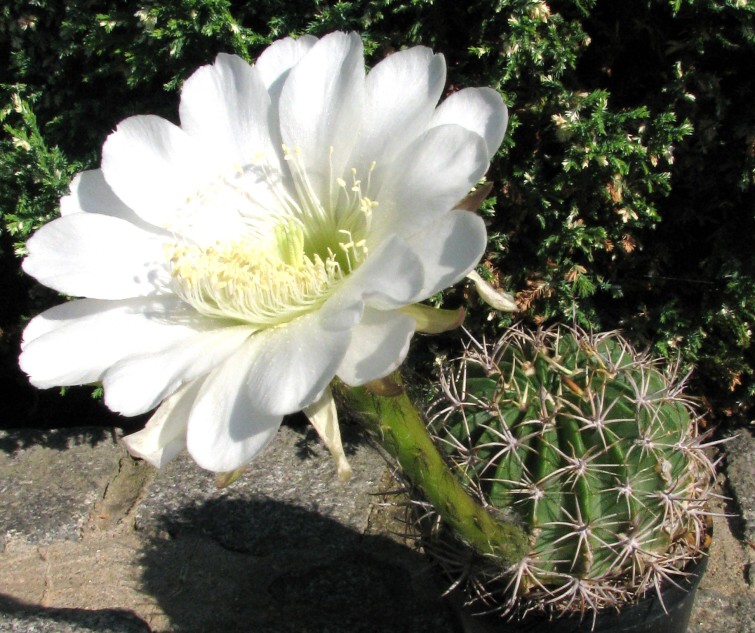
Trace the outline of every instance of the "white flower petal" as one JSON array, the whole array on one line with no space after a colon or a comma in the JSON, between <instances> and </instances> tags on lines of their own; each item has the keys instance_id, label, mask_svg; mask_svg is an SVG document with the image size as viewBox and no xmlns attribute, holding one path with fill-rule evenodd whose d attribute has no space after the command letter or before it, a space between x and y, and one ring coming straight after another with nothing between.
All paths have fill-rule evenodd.
<instances>
[{"instance_id":1,"label":"white flower petal","mask_svg":"<svg viewBox=\"0 0 755 633\"><path fill-rule=\"evenodd\" d=\"M216 321L202 317L173 295L148 298L139 298L116 301L85 299L65 303L50 309L33 319L26 328L19 363L34 385L41 388L89 383L100 380L108 368L124 358L134 355L160 350L201 331L218 325Z\"/></svg>"},{"instance_id":2,"label":"white flower petal","mask_svg":"<svg viewBox=\"0 0 755 633\"><path fill-rule=\"evenodd\" d=\"M358 269L345 279L342 285L322 308L324 327L329 330L345 329L356 325L361 319L365 304L384 310L394 309L415 301L424 284L423 268L421 262L408 245L396 236L389 236L368 258Z\"/></svg>"},{"instance_id":3,"label":"white flower petal","mask_svg":"<svg viewBox=\"0 0 755 633\"><path fill-rule=\"evenodd\" d=\"M487 239L484 221L478 215L466 211L452 210L435 222L405 241L421 261L425 273L423 286L416 296L414 301L420 301L458 282L477 265L485 250Z\"/></svg>"},{"instance_id":4,"label":"white flower petal","mask_svg":"<svg viewBox=\"0 0 755 633\"><path fill-rule=\"evenodd\" d=\"M176 457L186 446L186 439L189 413L203 381L199 380L186 385L164 401L147 423L143 429L123 438L124 443L131 454L147 461L156 467L160 468Z\"/></svg>"},{"instance_id":5,"label":"white flower petal","mask_svg":"<svg viewBox=\"0 0 755 633\"><path fill-rule=\"evenodd\" d=\"M327 330L321 326L321 313L315 312L300 317L282 326L261 331L253 336L246 347L248 351L245 361L249 367L248 378L245 387L256 410L268 414L282 415L298 411L315 400L330 382L350 342L349 331Z\"/></svg>"},{"instance_id":6,"label":"white flower petal","mask_svg":"<svg viewBox=\"0 0 755 633\"><path fill-rule=\"evenodd\" d=\"M227 472L235 470L252 460L275 437L283 416L260 413L247 386L249 378L250 364L256 351L250 340L240 350L217 368L205 379L193 406L188 420L187 447L194 460L203 468L216 472Z\"/></svg>"},{"instance_id":7,"label":"white flower petal","mask_svg":"<svg viewBox=\"0 0 755 633\"><path fill-rule=\"evenodd\" d=\"M479 135L456 125L445 125L430 129L401 152L381 176L383 185L376 198L379 202L367 240L371 249L392 234L413 235L441 217L458 203L487 170L488 164L486 143Z\"/></svg>"},{"instance_id":8,"label":"white flower petal","mask_svg":"<svg viewBox=\"0 0 755 633\"><path fill-rule=\"evenodd\" d=\"M156 115L133 116L120 123L104 144L102 158L102 170L108 184L117 195L144 220L158 227L172 227L176 220L176 212L221 169L216 167L214 173L209 163L212 157L207 156L206 149L178 127Z\"/></svg>"},{"instance_id":9,"label":"white flower petal","mask_svg":"<svg viewBox=\"0 0 755 633\"><path fill-rule=\"evenodd\" d=\"M105 180L101 168L77 173L70 183L69 194L60 199L60 212L61 216L84 212L104 214L124 219L131 219L127 216L136 217L131 209L116 196Z\"/></svg>"},{"instance_id":10,"label":"white flower petal","mask_svg":"<svg viewBox=\"0 0 755 633\"><path fill-rule=\"evenodd\" d=\"M411 338L415 330L415 320L408 316L395 311L381 311L367 308L359 325L352 329L351 342L336 374L347 384L353 386L362 385L372 380L384 377L396 369L403 361L408 351Z\"/></svg>"},{"instance_id":11,"label":"white flower petal","mask_svg":"<svg viewBox=\"0 0 755 633\"><path fill-rule=\"evenodd\" d=\"M451 95L437 108L430 124L431 127L448 124L456 124L476 133L485 140L488 150L488 159L492 158L497 151L504 137L508 121L508 111L499 93L489 88L466 88Z\"/></svg>"},{"instance_id":12,"label":"white flower petal","mask_svg":"<svg viewBox=\"0 0 755 633\"><path fill-rule=\"evenodd\" d=\"M164 239L116 217L94 213L73 213L50 222L35 233L27 243L28 254L23 263L23 270L45 285L67 295L104 299L119 299L165 293L170 285L170 277L164 252Z\"/></svg>"},{"instance_id":13,"label":"white flower petal","mask_svg":"<svg viewBox=\"0 0 755 633\"><path fill-rule=\"evenodd\" d=\"M274 122L269 95L258 70L237 56L220 54L214 64L201 67L184 83L181 93L180 116L182 129L216 151L221 151L230 163L246 166L264 159L279 169L278 160L280 141Z\"/></svg>"},{"instance_id":14,"label":"white flower petal","mask_svg":"<svg viewBox=\"0 0 755 633\"><path fill-rule=\"evenodd\" d=\"M356 167L359 175L364 177L372 161L382 164L392 159L398 151L407 145L427 128L444 87L446 75L445 61L442 55L432 53L430 49L423 47L414 47L392 54L375 66L366 77L366 93L365 110L358 140L350 165Z\"/></svg>"},{"instance_id":15,"label":"white flower petal","mask_svg":"<svg viewBox=\"0 0 755 633\"><path fill-rule=\"evenodd\" d=\"M340 176L344 171L358 132L363 108L365 75L362 42L357 34L332 33L320 39L289 73L282 90L279 107L280 125L283 142L296 154L311 183L314 192L323 204L329 208L334 200L334 178Z\"/></svg>"},{"instance_id":16,"label":"white flower petal","mask_svg":"<svg viewBox=\"0 0 755 633\"><path fill-rule=\"evenodd\" d=\"M263 82L270 94L274 104L276 105L284 82L291 68L296 65L318 40L315 36L305 35L296 39L290 37L276 41L263 51L255 63L255 67L259 72Z\"/></svg>"},{"instance_id":17,"label":"white flower petal","mask_svg":"<svg viewBox=\"0 0 755 633\"><path fill-rule=\"evenodd\" d=\"M231 356L253 333L253 329L246 326L224 327L208 332L201 332L192 337L180 340L166 349L133 356L121 360L106 372L103 381L106 405L112 410L128 416L138 415L150 410L182 385L208 373Z\"/></svg>"},{"instance_id":18,"label":"white flower petal","mask_svg":"<svg viewBox=\"0 0 755 633\"><path fill-rule=\"evenodd\" d=\"M106 215L121 219L149 231L160 233L154 226L145 222L115 194L105 180L104 175L101 169L96 169L78 173L72 180L70 185L69 194L60 199L60 211L61 217L77 213L90 213Z\"/></svg>"},{"instance_id":19,"label":"white flower petal","mask_svg":"<svg viewBox=\"0 0 755 633\"><path fill-rule=\"evenodd\" d=\"M282 141L280 135L279 106L281 92L290 71L314 45L318 40L315 36L305 35L296 39L286 38L275 42L265 49L256 62L255 66L269 94L271 105L270 117L271 125L271 138L279 144L275 150L280 150Z\"/></svg>"},{"instance_id":20,"label":"white flower petal","mask_svg":"<svg viewBox=\"0 0 755 633\"><path fill-rule=\"evenodd\" d=\"M330 389L328 387L318 400L304 409L306 415L331 454L336 464L339 479L344 482L350 479L352 471L343 449L338 421L336 405Z\"/></svg>"}]
</instances>

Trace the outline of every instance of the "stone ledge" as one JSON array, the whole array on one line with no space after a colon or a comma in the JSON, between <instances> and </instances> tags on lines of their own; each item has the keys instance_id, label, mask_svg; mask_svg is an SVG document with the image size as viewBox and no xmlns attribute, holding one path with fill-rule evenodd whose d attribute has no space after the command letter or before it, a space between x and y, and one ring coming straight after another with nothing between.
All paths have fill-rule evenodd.
<instances>
[{"instance_id":1,"label":"stone ledge","mask_svg":"<svg viewBox=\"0 0 755 633\"><path fill-rule=\"evenodd\" d=\"M435 579L421 556L386 536L366 533L374 498L386 469L382 457L358 436L345 430L344 441L355 475L347 485L337 480L332 460L307 427L283 426L277 439L238 482L222 491L215 488L213 475L197 467L184 455L159 472L127 456L114 435L93 428L30 434L10 431L0 435L0 479L12 498L0 515L5 550L0 555L0 585L7 608L0 616L0 630L88 631L99 625L103 631L202 631L292 633L424 632L449 633L453 630Z\"/></svg>"},{"instance_id":2,"label":"stone ledge","mask_svg":"<svg viewBox=\"0 0 755 633\"><path fill-rule=\"evenodd\" d=\"M4 546L0 556L0 631L131 633L221 630L227 633L262 631L269 633L425 633L453 633L456 625L440 595L444 585L429 569L424 558L390 534L401 529L375 495L384 485L385 465L378 453L347 428L343 438L356 476L347 486L337 480L332 461L306 425L282 426L279 437L241 480L227 489L216 490L213 476L197 468L188 457L180 458L159 472L126 455L115 432L101 429L0 432L0 525ZM717 516L709 571L701 585L689 633L755 633L755 591L745 580L753 549L746 543L752 524L752 434L727 449L728 483L744 513L743 534L733 533L726 518Z\"/></svg>"}]
</instances>

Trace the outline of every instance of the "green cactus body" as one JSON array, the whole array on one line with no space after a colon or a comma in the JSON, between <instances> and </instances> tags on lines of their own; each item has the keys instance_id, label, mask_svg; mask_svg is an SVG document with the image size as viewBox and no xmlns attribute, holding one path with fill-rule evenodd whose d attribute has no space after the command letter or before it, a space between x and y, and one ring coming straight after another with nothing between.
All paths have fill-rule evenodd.
<instances>
[{"instance_id":1,"label":"green cactus body","mask_svg":"<svg viewBox=\"0 0 755 633\"><path fill-rule=\"evenodd\" d=\"M444 396L434 407L431 428L458 472L484 503L499 509L512 509L530 536L530 553L521 563L502 571L485 562L481 570L502 592L496 601L511 606L517 601L560 609L598 608L630 598L680 571L686 561L698 554L706 533L705 503L715 470L705 455L696 429L698 420L688 400L681 393L681 382L635 351L618 334L589 335L577 329L558 328L532 333L515 328L493 347L471 346L461 363L442 376Z\"/></svg>"}]
</instances>

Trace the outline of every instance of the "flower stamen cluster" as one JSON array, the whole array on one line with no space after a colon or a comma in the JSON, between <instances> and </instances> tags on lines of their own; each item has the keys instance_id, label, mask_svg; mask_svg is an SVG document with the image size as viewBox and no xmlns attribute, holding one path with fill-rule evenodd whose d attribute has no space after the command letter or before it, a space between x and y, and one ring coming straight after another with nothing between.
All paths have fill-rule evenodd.
<instances>
[{"instance_id":1,"label":"flower stamen cluster","mask_svg":"<svg viewBox=\"0 0 755 633\"><path fill-rule=\"evenodd\" d=\"M296 248L295 241L287 237L282 228L277 245L286 249L285 253L264 251L244 243L221 244L205 247L190 245L174 245L170 247L169 261L177 295L205 316L236 320L259 329L281 325L317 308L326 300L329 291L343 278L343 271L333 254L324 261L316 253L313 260Z\"/></svg>"}]
</instances>

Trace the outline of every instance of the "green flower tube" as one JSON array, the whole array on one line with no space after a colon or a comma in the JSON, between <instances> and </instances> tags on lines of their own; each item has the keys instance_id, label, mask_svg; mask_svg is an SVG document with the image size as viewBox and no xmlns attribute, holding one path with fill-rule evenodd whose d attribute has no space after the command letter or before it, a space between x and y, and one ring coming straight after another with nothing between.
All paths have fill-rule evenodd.
<instances>
[{"instance_id":1,"label":"green flower tube","mask_svg":"<svg viewBox=\"0 0 755 633\"><path fill-rule=\"evenodd\" d=\"M456 534L481 554L494 557L504 566L517 563L527 554L529 547L527 534L515 523L494 515L467 491L436 447L427 431L422 417L402 387L398 375L375 382L363 387L349 388L345 386L339 389L340 397L359 422L374 435L388 453L397 460L404 474Z\"/></svg>"}]
</instances>

